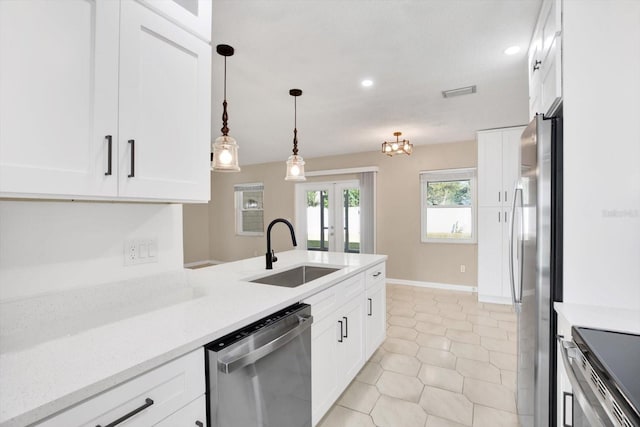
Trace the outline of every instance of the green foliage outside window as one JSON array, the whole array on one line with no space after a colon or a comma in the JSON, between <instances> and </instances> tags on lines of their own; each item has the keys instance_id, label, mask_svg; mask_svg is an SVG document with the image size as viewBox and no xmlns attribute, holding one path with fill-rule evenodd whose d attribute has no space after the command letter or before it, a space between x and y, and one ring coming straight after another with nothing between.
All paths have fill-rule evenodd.
<instances>
[{"instance_id":1,"label":"green foliage outside window","mask_svg":"<svg viewBox=\"0 0 640 427\"><path fill-rule=\"evenodd\" d=\"M432 206L444 206L448 205L467 206L471 206L471 195L470 180L463 180L461 181L453 181L431 182L427 183L427 205Z\"/></svg>"}]
</instances>

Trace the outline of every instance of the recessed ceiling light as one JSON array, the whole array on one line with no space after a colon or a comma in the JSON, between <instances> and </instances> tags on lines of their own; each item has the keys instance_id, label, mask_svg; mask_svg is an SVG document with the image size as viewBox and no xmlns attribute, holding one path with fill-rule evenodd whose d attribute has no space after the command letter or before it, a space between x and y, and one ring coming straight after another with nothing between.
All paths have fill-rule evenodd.
<instances>
[{"instance_id":1,"label":"recessed ceiling light","mask_svg":"<svg viewBox=\"0 0 640 427\"><path fill-rule=\"evenodd\" d=\"M504 50L504 54L509 55L513 55L519 52L520 51L520 47L518 46L511 46Z\"/></svg>"},{"instance_id":2,"label":"recessed ceiling light","mask_svg":"<svg viewBox=\"0 0 640 427\"><path fill-rule=\"evenodd\" d=\"M363 87L371 87L373 85L373 81L369 79L366 79L362 81L361 84Z\"/></svg>"}]
</instances>

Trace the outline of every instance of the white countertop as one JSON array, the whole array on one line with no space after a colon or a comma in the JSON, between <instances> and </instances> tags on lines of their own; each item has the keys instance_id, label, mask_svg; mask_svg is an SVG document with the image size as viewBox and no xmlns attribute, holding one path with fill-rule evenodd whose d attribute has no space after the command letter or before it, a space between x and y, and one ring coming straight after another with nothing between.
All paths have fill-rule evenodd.
<instances>
[{"instance_id":1,"label":"white countertop","mask_svg":"<svg viewBox=\"0 0 640 427\"><path fill-rule=\"evenodd\" d=\"M6 427L30 424L184 354L269 314L321 291L386 259L386 255L368 255L333 253L294 250L277 254L279 259L270 272L274 273L305 263L347 267L326 276L295 288L289 288L251 283L242 279L251 279L269 274L264 265L264 256L186 272L189 284L194 289L194 298L155 310L121 319L70 335L65 335L26 347L0 353L0 427Z\"/></svg>"},{"instance_id":2,"label":"white countertop","mask_svg":"<svg viewBox=\"0 0 640 427\"><path fill-rule=\"evenodd\" d=\"M554 307L555 311L560 315L564 317L571 326L577 326L640 334L640 311L636 310L624 309L608 307L593 306L555 302Z\"/></svg>"}]
</instances>

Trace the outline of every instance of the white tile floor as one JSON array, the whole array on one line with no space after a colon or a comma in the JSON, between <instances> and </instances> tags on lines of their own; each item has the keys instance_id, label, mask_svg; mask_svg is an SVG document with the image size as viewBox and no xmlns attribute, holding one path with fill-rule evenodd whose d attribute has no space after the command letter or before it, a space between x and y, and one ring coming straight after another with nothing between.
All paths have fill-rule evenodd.
<instances>
[{"instance_id":1,"label":"white tile floor","mask_svg":"<svg viewBox=\"0 0 640 427\"><path fill-rule=\"evenodd\" d=\"M518 427L514 394L516 361L516 317L509 306L479 303L475 294L387 284L387 339L365 366L321 422L318 427Z\"/></svg>"}]
</instances>

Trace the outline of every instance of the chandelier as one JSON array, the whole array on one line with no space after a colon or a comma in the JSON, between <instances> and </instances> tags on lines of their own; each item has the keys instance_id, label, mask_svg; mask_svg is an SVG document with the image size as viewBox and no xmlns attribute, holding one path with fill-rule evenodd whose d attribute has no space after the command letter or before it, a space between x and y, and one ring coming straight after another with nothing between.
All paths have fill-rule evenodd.
<instances>
[{"instance_id":1,"label":"chandelier","mask_svg":"<svg viewBox=\"0 0 640 427\"><path fill-rule=\"evenodd\" d=\"M391 156L398 154L405 154L410 155L412 152L413 144L411 144L409 140L402 139L400 142L399 137L403 134L401 132L394 132L394 136L396 136L396 141L388 142L386 141L382 143L382 153Z\"/></svg>"}]
</instances>

